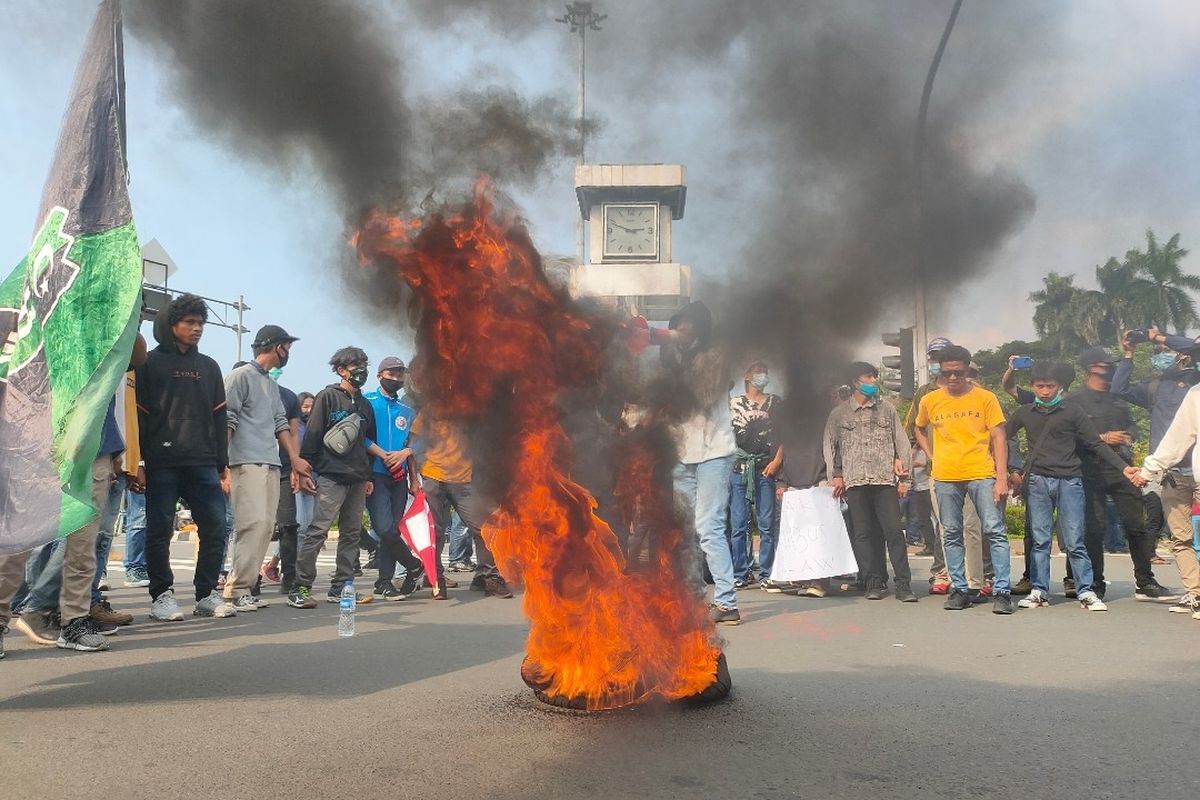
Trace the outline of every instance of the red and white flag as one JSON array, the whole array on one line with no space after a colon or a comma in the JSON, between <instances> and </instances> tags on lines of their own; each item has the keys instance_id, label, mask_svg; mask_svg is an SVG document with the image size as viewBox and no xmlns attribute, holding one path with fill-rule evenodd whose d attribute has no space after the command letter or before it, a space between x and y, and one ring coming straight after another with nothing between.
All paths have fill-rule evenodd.
<instances>
[{"instance_id":1,"label":"red and white flag","mask_svg":"<svg viewBox=\"0 0 1200 800\"><path fill-rule=\"evenodd\" d=\"M430 584L438 589L438 579L437 560L439 556L436 546L436 527L433 516L429 509L424 490L420 488L414 496L413 500L398 526L400 534L408 546L421 561Z\"/></svg>"}]
</instances>

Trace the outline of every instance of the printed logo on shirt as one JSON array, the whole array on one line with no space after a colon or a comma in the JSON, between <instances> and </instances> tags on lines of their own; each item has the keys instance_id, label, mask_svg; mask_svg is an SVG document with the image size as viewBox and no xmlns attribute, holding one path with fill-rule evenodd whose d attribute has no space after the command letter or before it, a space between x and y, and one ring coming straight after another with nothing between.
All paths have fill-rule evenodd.
<instances>
[{"instance_id":1,"label":"printed logo on shirt","mask_svg":"<svg viewBox=\"0 0 1200 800\"><path fill-rule=\"evenodd\" d=\"M945 412L937 413L930 416L934 424L939 424L952 419L964 419L969 418L978 419L982 419L982 413L977 410L962 410L964 411Z\"/></svg>"},{"instance_id":2,"label":"printed logo on shirt","mask_svg":"<svg viewBox=\"0 0 1200 800\"><path fill-rule=\"evenodd\" d=\"M397 418L395 422L395 426L397 430L403 431L407 430L408 426L408 421L406 417L401 416Z\"/></svg>"},{"instance_id":3,"label":"printed logo on shirt","mask_svg":"<svg viewBox=\"0 0 1200 800\"><path fill-rule=\"evenodd\" d=\"M197 371L174 370L172 377L174 379L186 379L201 380L201 373Z\"/></svg>"}]
</instances>

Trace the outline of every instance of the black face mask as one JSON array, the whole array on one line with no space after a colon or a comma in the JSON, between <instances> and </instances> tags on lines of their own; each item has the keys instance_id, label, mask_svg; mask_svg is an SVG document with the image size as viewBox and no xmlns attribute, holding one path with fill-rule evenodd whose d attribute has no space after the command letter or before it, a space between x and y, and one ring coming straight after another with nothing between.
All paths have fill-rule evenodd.
<instances>
[{"instance_id":1,"label":"black face mask","mask_svg":"<svg viewBox=\"0 0 1200 800\"><path fill-rule=\"evenodd\" d=\"M349 383L357 388L361 388L366 383L368 376L368 370L365 368L357 368L349 371L345 378Z\"/></svg>"},{"instance_id":2,"label":"black face mask","mask_svg":"<svg viewBox=\"0 0 1200 800\"><path fill-rule=\"evenodd\" d=\"M389 378L380 378L380 386L390 395L397 395L404 387L403 381Z\"/></svg>"},{"instance_id":3,"label":"black face mask","mask_svg":"<svg viewBox=\"0 0 1200 800\"><path fill-rule=\"evenodd\" d=\"M277 348L276 354L279 360L279 367L281 369L287 365L290 357L290 352L283 348Z\"/></svg>"}]
</instances>

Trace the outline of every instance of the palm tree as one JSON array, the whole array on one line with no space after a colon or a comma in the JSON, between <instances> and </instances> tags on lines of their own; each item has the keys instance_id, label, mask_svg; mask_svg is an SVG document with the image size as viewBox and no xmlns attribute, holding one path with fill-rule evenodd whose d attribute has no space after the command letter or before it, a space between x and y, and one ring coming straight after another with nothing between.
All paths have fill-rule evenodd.
<instances>
[{"instance_id":1,"label":"palm tree","mask_svg":"<svg viewBox=\"0 0 1200 800\"><path fill-rule=\"evenodd\" d=\"M1144 325L1153 317L1152 311L1155 287L1152 283L1144 278L1138 277L1135 265L1129 261L1121 262L1111 256L1105 264L1096 268L1096 278L1101 291L1105 297L1112 325L1120 331Z\"/></svg>"},{"instance_id":2,"label":"palm tree","mask_svg":"<svg viewBox=\"0 0 1200 800\"><path fill-rule=\"evenodd\" d=\"M1179 247L1180 234L1176 233L1165 245L1160 245L1152 229L1147 229L1147 248L1145 252L1131 251L1126 255L1126 263L1134 268L1135 274L1150 284L1146 292L1146 301L1152 301L1148 320L1175 331L1182 332L1200 323L1195 301L1188 292L1200 291L1200 277L1183 272L1180 262L1188 255L1189 251Z\"/></svg>"},{"instance_id":3,"label":"palm tree","mask_svg":"<svg viewBox=\"0 0 1200 800\"><path fill-rule=\"evenodd\" d=\"M1035 304L1033 319L1038 336L1054 352L1061 357L1079 348L1082 343L1077 327L1080 317L1079 288L1074 286L1074 275L1061 275L1052 271L1043 278L1044 288L1029 294L1029 300Z\"/></svg>"}]
</instances>

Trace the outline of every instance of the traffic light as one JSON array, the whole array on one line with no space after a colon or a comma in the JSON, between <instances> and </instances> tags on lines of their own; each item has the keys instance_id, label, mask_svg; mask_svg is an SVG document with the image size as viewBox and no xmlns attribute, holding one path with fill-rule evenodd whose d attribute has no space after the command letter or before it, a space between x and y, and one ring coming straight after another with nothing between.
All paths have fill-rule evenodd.
<instances>
[{"instance_id":1,"label":"traffic light","mask_svg":"<svg viewBox=\"0 0 1200 800\"><path fill-rule=\"evenodd\" d=\"M886 389L898 392L903 399L912 399L915 393L914 329L910 326L895 333L884 333L881 338L883 344L900 349L899 355L885 355L882 360L883 366L898 371L899 380L886 379L882 382Z\"/></svg>"}]
</instances>

